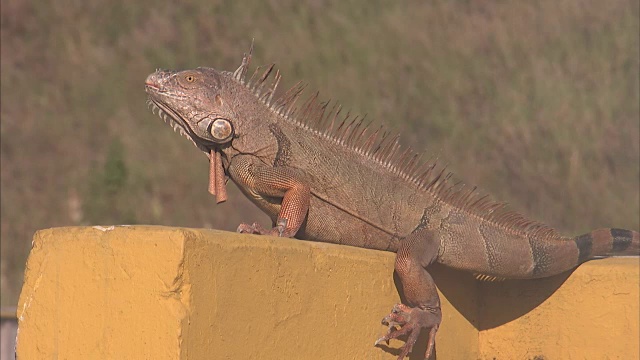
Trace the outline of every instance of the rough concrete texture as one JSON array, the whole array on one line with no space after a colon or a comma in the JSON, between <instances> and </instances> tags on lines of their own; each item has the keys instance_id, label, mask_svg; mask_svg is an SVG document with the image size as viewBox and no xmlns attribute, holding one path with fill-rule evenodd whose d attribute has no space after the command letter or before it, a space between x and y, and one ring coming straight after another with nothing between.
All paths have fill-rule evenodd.
<instances>
[{"instance_id":1,"label":"rough concrete texture","mask_svg":"<svg viewBox=\"0 0 640 360\"><path fill-rule=\"evenodd\" d=\"M17 353L20 359L292 359L395 359L402 342L393 340L389 346L373 347L373 341L386 331L379 321L399 299L392 277L394 254L351 247L215 231L146 226L52 228L35 234L18 308L19 326ZM530 359L583 358L634 359L638 353L638 258L603 260L586 264L572 274L543 280L482 284L475 281L470 275L436 266L432 273L442 293L444 320L438 336L437 359ZM425 341L412 357L420 360Z\"/></svg>"},{"instance_id":2,"label":"rough concrete texture","mask_svg":"<svg viewBox=\"0 0 640 360\"><path fill-rule=\"evenodd\" d=\"M636 359L640 358L640 266L638 258L626 257L591 261L579 267L571 274L565 274L547 279L489 284L482 287L480 297L483 303L481 315L480 348L483 359Z\"/></svg>"},{"instance_id":3,"label":"rough concrete texture","mask_svg":"<svg viewBox=\"0 0 640 360\"><path fill-rule=\"evenodd\" d=\"M198 230L144 226L95 228L57 228L37 232L27 266L25 280L18 307L19 333L17 349L20 359L295 359L395 359L401 341L392 341L387 349L375 348L372 343L387 331L379 322L399 299L392 277L394 254L297 240L244 235L212 230ZM473 358L477 356L477 330L445 301L446 323L441 329L438 353L455 358Z\"/></svg>"}]
</instances>

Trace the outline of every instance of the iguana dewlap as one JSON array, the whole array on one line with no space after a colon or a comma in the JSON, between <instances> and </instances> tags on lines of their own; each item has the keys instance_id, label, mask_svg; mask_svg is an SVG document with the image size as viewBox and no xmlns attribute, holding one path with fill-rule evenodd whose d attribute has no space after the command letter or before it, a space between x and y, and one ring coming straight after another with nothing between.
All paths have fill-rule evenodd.
<instances>
[{"instance_id":1,"label":"iguana dewlap","mask_svg":"<svg viewBox=\"0 0 640 360\"><path fill-rule=\"evenodd\" d=\"M245 79L251 56L250 52L235 73L206 68L182 71L156 71L144 82L150 105L170 124L210 157L210 192L216 195L218 202L226 200L225 176L229 177L247 197L272 218L274 227L266 230L257 224L241 224L237 231L299 238L397 252L395 268L402 284L404 304L397 304L383 322L389 326L389 332L375 343L408 334L398 359L404 358L411 350L421 330L427 328L430 334L425 358L432 354L441 317L440 302L434 282L425 268L434 262L473 272L484 278L540 278L564 272L596 256L621 255L639 255L640 237L638 232L619 229L600 229L574 238L561 236L553 229L507 209L504 205L478 195L473 187L451 185L448 173L398 145L397 137L389 135L380 128L372 129L366 126L362 118L341 115L340 107L318 102L315 95L295 109L303 88L297 85L275 100L274 95L280 79L279 71L272 76L273 64Z\"/></svg>"}]
</instances>

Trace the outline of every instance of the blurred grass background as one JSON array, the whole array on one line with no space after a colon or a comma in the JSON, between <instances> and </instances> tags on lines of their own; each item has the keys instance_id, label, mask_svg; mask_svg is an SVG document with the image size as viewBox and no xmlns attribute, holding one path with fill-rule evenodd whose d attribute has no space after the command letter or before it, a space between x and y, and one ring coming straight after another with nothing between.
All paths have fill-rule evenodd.
<instances>
[{"instance_id":1,"label":"blurred grass background","mask_svg":"<svg viewBox=\"0 0 640 360\"><path fill-rule=\"evenodd\" d=\"M639 230L640 127L639 110L639 4L638 0L588 1L361 1L226 1L196 0L164 3L156 1L1 0L1 304L16 304L32 236L37 229L65 225L154 224L234 230L240 221L269 221L232 187L229 202L218 206L207 192L207 160L192 144L176 134L146 108L143 81L156 68L182 69L205 65L233 71L254 38L254 64L276 62L284 75L284 88L301 79L357 113L363 113L404 134L403 143L445 159L457 176L512 204L513 208L573 235L608 225Z\"/></svg>"}]
</instances>

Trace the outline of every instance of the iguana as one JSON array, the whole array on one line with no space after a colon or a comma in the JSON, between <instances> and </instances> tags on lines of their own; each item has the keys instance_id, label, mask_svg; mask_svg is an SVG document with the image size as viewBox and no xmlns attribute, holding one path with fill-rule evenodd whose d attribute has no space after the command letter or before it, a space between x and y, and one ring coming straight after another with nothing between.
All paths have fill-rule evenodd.
<instances>
[{"instance_id":1,"label":"iguana","mask_svg":"<svg viewBox=\"0 0 640 360\"><path fill-rule=\"evenodd\" d=\"M397 136L391 135L382 128L368 126L362 117L342 116L340 106L319 102L317 92L297 109L296 102L304 88L300 83L273 100L282 75L273 66L258 67L251 78L246 77L251 58L250 50L235 73L208 68L180 71L158 70L146 78L145 87L151 108L210 158L209 191L221 202L226 200L226 177L230 178L244 194L273 220L273 228L264 228L256 223L239 225L238 232L291 237L396 252L395 270L400 280L404 303L396 304L382 322L390 328L376 343L408 335L397 359L402 359L410 352L422 329L429 330L426 359L433 353L436 333L442 318L439 298L433 279L425 268L435 262L476 273L480 278L540 278L562 273L594 257L613 255L639 255L639 232L613 228L601 229L575 237L564 237L551 228L507 209L505 205L478 194L475 187L452 184L449 173L407 148L401 148Z\"/></svg>"}]
</instances>

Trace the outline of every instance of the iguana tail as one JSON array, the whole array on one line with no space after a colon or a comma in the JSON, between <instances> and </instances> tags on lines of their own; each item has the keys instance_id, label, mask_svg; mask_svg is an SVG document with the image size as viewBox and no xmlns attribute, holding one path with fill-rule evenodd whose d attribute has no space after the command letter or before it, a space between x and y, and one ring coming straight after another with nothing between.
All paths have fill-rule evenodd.
<instances>
[{"instance_id":1,"label":"iguana tail","mask_svg":"<svg viewBox=\"0 0 640 360\"><path fill-rule=\"evenodd\" d=\"M640 233L635 231L613 228L601 228L568 240L544 241L540 243L540 248L533 247L535 267L531 277L536 278L550 276L569 270L593 258L615 256L640 256ZM534 255L537 251L539 256Z\"/></svg>"},{"instance_id":2,"label":"iguana tail","mask_svg":"<svg viewBox=\"0 0 640 360\"><path fill-rule=\"evenodd\" d=\"M636 256L640 255L640 233L634 231L614 228L603 228L578 236L573 239L579 252L577 265L595 257L612 256L622 256L627 255L632 256Z\"/></svg>"},{"instance_id":3,"label":"iguana tail","mask_svg":"<svg viewBox=\"0 0 640 360\"><path fill-rule=\"evenodd\" d=\"M464 262L456 261L464 254L474 254L473 249L467 248L464 253L460 253L456 256L447 258L449 250L444 251L444 261L439 261L446 265L474 272L479 280L490 280L512 278L519 279L549 277L572 269L584 262L597 257L620 256L640 256L640 233L635 231L612 228L603 228L572 238L556 236L524 237L513 236L502 241L485 248L484 257L489 261L470 261Z\"/></svg>"}]
</instances>

